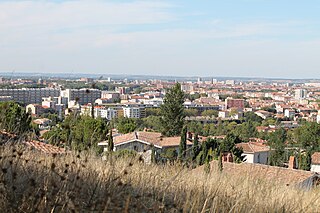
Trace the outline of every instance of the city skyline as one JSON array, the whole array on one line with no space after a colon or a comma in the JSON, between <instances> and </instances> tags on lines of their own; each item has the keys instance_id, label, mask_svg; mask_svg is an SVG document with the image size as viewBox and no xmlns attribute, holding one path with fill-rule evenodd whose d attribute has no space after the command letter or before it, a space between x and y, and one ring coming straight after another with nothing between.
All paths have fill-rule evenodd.
<instances>
[{"instance_id":1,"label":"city skyline","mask_svg":"<svg viewBox=\"0 0 320 213\"><path fill-rule=\"evenodd\" d=\"M4 11L0 17L0 58L0 72L5 71L55 73L102 73L135 75L188 76L243 77L286 78L320 78L318 71L320 67L316 57L320 44L319 36L320 28L319 3L293 1L255 0L223 1L206 1L198 2L177 0L173 1L77 1L0 1L0 10Z\"/></svg>"}]
</instances>

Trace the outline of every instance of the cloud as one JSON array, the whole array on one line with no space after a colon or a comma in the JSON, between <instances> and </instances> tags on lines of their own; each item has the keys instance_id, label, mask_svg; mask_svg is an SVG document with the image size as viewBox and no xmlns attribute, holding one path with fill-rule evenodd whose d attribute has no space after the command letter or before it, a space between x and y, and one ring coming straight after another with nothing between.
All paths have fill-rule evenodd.
<instances>
[{"instance_id":1,"label":"cloud","mask_svg":"<svg viewBox=\"0 0 320 213\"><path fill-rule=\"evenodd\" d=\"M83 1L79 1L64 1L60 2L46 1L10 1L0 2L0 37L3 43L9 45L10 41L18 46L22 43L28 44L30 41L44 38L49 37L53 39L57 35L66 35L71 34L81 36L85 36L88 32L93 31L97 34L102 33L109 33L115 31L123 26L132 25L158 24L167 22L175 18L168 10L172 5L162 2L156 2L138 1L118 3L116 2L97 0Z\"/></svg>"},{"instance_id":2,"label":"cloud","mask_svg":"<svg viewBox=\"0 0 320 213\"><path fill-rule=\"evenodd\" d=\"M128 73L145 74L150 73L184 75L228 75L247 76L257 72L259 76L267 74L276 76L284 70L289 68L297 72L305 67L311 70L315 70L319 67L317 62L316 53L320 46L319 40L308 38L313 32L308 29L308 23L293 20L246 20L222 19L218 17L202 15L198 18L193 11L185 11L178 5L167 3L173 1L105 1L101 0L57 1L0 1L0 70L26 70L39 71L44 70L54 72L75 70L85 72L92 70L96 72ZM289 39L293 36L297 37L294 41ZM186 16L189 12L192 18Z\"/></svg>"}]
</instances>

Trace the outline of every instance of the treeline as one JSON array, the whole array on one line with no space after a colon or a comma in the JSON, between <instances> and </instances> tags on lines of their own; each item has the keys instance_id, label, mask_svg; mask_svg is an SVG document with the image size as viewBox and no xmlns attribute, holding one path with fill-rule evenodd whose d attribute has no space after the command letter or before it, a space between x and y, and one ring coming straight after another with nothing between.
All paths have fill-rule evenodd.
<instances>
[{"instance_id":1,"label":"treeline","mask_svg":"<svg viewBox=\"0 0 320 213\"><path fill-rule=\"evenodd\" d=\"M1 102L0 105L0 130L9 133L14 134L22 138L22 137L26 137L33 133L37 133L36 127L32 125L31 120L32 122L32 119L31 114L25 111L26 110L17 104L18 103L12 102Z\"/></svg>"},{"instance_id":2,"label":"treeline","mask_svg":"<svg viewBox=\"0 0 320 213\"><path fill-rule=\"evenodd\" d=\"M99 118L95 119L89 116L81 116L77 113L73 113L65 118L64 121L58 124L49 131L42 136L51 144L58 146L62 146L79 151L84 150L92 149L99 153L102 150L98 147L97 143L107 139L107 134L109 129L107 121L105 119Z\"/></svg>"}]
</instances>

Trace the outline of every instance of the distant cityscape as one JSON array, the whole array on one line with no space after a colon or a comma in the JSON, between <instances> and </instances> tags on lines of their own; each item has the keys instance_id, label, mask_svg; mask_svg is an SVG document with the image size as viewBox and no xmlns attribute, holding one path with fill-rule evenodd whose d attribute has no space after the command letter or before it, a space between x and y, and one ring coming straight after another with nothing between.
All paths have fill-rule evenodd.
<instances>
[{"instance_id":1,"label":"distant cityscape","mask_svg":"<svg viewBox=\"0 0 320 213\"><path fill-rule=\"evenodd\" d=\"M0 78L0 101L15 101L24 105L36 116L49 110L54 110L61 116L73 110L77 110L83 114L90 112L93 104L96 115L110 120L119 116L141 118L146 116L145 108L157 108L162 104L166 89L171 87L176 82L180 82L182 90L191 98L187 98L184 104L185 108L198 110L197 117L205 110L219 110L218 117L224 119L239 119L245 111L253 111L264 119L272 114L261 109L275 106L276 112L275 117L286 117L296 120L300 118L320 122L318 99L320 95L320 82L306 80L302 82L302 80L240 79L202 78L198 78L177 80L172 77L166 80L154 79L149 79L149 76L131 77L116 79L101 76L96 78L83 77L75 78L35 78L36 74L24 76L20 78L13 77L9 78L8 73ZM237 114L230 113L232 109L237 109Z\"/></svg>"}]
</instances>

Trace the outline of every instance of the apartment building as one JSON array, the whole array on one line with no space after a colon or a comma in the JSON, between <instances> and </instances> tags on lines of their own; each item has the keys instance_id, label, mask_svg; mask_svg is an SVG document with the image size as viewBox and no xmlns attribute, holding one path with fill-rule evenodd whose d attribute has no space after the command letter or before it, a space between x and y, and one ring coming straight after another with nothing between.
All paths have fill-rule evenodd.
<instances>
[{"instance_id":1,"label":"apartment building","mask_svg":"<svg viewBox=\"0 0 320 213\"><path fill-rule=\"evenodd\" d=\"M104 118L108 120L111 120L118 117L118 111L120 111L116 108L106 108L108 109L104 108L105 109L98 108L97 110L96 108L97 114L97 116L101 116L99 117Z\"/></svg>"},{"instance_id":2,"label":"apartment building","mask_svg":"<svg viewBox=\"0 0 320 213\"><path fill-rule=\"evenodd\" d=\"M90 103L94 103L96 99L102 98L101 97L101 91L97 89L88 89L83 88L85 89L67 89L63 91L61 91L61 96L67 98L69 102L74 100L78 102L81 106L82 105Z\"/></svg>"},{"instance_id":3,"label":"apartment building","mask_svg":"<svg viewBox=\"0 0 320 213\"><path fill-rule=\"evenodd\" d=\"M124 117L133 118L142 118L146 116L145 108L137 107L124 107L123 109Z\"/></svg>"},{"instance_id":4,"label":"apartment building","mask_svg":"<svg viewBox=\"0 0 320 213\"><path fill-rule=\"evenodd\" d=\"M101 93L101 97L102 99L106 99L110 100L111 103L119 99L120 99L120 93L111 91L102 91Z\"/></svg>"},{"instance_id":5,"label":"apartment building","mask_svg":"<svg viewBox=\"0 0 320 213\"><path fill-rule=\"evenodd\" d=\"M0 96L11 96L10 100L26 104L36 103L39 104L41 103L43 98L51 96L51 97L55 97L60 95L60 91L59 89L49 88L23 88L21 89L0 89Z\"/></svg>"}]
</instances>

